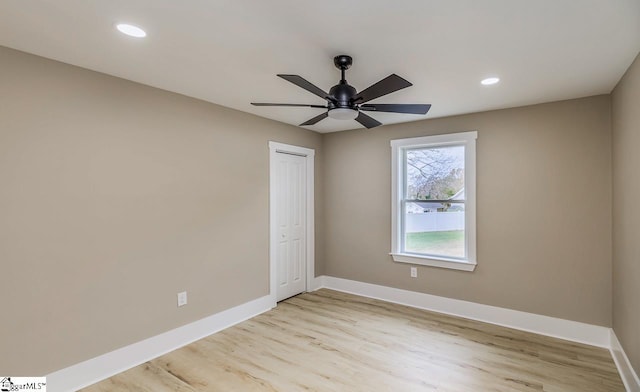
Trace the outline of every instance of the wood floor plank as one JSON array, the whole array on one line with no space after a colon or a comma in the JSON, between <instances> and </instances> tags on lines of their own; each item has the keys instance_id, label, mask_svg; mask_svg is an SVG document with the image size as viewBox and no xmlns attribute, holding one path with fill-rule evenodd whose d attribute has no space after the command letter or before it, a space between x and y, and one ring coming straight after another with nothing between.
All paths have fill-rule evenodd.
<instances>
[{"instance_id":1,"label":"wood floor plank","mask_svg":"<svg viewBox=\"0 0 640 392\"><path fill-rule=\"evenodd\" d=\"M279 304L277 308L87 388L83 392L124 391L156 392L181 391L189 392L212 391L430 391L445 392L486 391L509 392L515 391L576 392L623 392L624 387L608 350L493 325L324 289L291 298Z\"/></svg>"}]
</instances>

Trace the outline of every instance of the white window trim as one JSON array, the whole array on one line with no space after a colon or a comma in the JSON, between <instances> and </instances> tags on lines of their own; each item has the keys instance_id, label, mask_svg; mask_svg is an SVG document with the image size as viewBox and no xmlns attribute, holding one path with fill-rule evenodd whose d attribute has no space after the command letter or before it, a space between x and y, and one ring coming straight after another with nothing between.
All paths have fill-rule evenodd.
<instances>
[{"instance_id":1,"label":"white window trim","mask_svg":"<svg viewBox=\"0 0 640 392\"><path fill-rule=\"evenodd\" d=\"M391 140L392 156L392 249L390 254L395 262L407 263L468 271L473 271L477 265L476 250L476 147L477 131L465 132L403 139ZM404 165L402 152L407 148L445 146L449 144L454 145L465 145L465 243L467 259L463 260L437 256L421 255L401 252L402 221L401 216L401 196L403 192Z\"/></svg>"}]
</instances>

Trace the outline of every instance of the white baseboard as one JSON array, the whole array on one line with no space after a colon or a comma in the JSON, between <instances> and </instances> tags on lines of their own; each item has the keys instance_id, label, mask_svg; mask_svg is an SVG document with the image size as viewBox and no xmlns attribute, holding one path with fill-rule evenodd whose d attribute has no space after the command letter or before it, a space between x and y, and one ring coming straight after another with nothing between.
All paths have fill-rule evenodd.
<instances>
[{"instance_id":1,"label":"white baseboard","mask_svg":"<svg viewBox=\"0 0 640 392\"><path fill-rule=\"evenodd\" d=\"M611 329L610 340L611 352L615 363L618 369L625 386L627 392L640 392L640 380L637 374L634 370L614 331Z\"/></svg>"},{"instance_id":2,"label":"white baseboard","mask_svg":"<svg viewBox=\"0 0 640 392\"><path fill-rule=\"evenodd\" d=\"M68 392L75 391L105 379L193 342L267 311L276 306L271 296L267 295L178 328L116 350L47 375L47 387L50 392Z\"/></svg>"},{"instance_id":3,"label":"white baseboard","mask_svg":"<svg viewBox=\"0 0 640 392\"><path fill-rule=\"evenodd\" d=\"M394 288L350 280L328 276L316 277L315 287L326 288L413 307L466 318L567 340L610 349L610 328L530 313L487 305Z\"/></svg>"},{"instance_id":4,"label":"white baseboard","mask_svg":"<svg viewBox=\"0 0 640 392\"><path fill-rule=\"evenodd\" d=\"M314 278L311 282L311 286L309 290L308 291L310 292L318 290L318 289L326 287L325 284L325 280L326 276L322 275L324 276L319 276Z\"/></svg>"}]
</instances>

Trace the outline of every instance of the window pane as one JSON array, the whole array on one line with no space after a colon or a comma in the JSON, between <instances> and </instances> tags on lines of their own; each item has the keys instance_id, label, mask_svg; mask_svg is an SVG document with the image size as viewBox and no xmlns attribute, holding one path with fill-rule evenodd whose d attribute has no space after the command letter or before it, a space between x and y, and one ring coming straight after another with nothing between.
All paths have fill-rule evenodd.
<instances>
[{"instance_id":1,"label":"window pane","mask_svg":"<svg viewBox=\"0 0 640 392\"><path fill-rule=\"evenodd\" d=\"M459 258L465 258L465 237L464 146L448 146L442 147L407 150L406 157L405 200L419 200L421 201L405 202L404 215L404 252Z\"/></svg>"},{"instance_id":2,"label":"window pane","mask_svg":"<svg viewBox=\"0 0 640 392\"><path fill-rule=\"evenodd\" d=\"M405 227L405 252L461 258L465 258L465 220L464 203L439 203L417 202L413 203L407 202L404 219Z\"/></svg>"},{"instance_id":3,"label":"window pane","mask_svg":"<svg viewBox=\"0 0 640 392\"><path fill-rule=\"evenodd\" d=\"M451 146L434 148L414 149L406 151L406 186L404 198L426 200L430 199L443 200L450 199L463 189L464 185L464 146Z\"/></svg>"}]
</instances>

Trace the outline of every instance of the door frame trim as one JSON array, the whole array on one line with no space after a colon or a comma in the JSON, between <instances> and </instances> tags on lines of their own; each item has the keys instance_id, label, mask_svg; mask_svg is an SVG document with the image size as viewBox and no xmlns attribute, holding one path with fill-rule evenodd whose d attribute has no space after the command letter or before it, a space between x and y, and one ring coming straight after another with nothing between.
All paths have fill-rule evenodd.
<instances>
[{"instance_id":1,"label":"door frame trim","mask_svg":"<svg viewBox=\"0 0 640 392\"><path fill-rule=\"evenodd\" d=\"M305 157L306 165L306 267L306 274L305 291L311 291L315 275L315 231L314 208L314 164L315 150L298 146L269 141L268 145L270 150L269 171L269 225L270 229L269 244L269 266L270 274L269 295L275 308L277 301L277 282L276 253L277 239L276 210L276 164L277 153L286 153L293 154Z\"/></svg>"}]
</instances>

